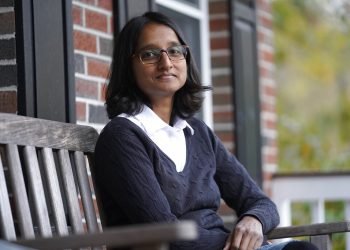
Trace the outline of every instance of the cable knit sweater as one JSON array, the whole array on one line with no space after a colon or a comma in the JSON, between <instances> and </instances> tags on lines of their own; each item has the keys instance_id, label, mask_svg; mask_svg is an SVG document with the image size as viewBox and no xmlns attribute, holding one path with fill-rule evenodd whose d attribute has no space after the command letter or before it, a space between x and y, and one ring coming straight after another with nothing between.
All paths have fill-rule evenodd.
<instances>
[{"instance_id":1,"label":"cable knit sweater","mask_svg":"<svg viewBox=\"0 0 350 250\"><path fill-rule=\"evenodd\" d=\"M262 224L264 233L274 228L279 222L278 212L272 201L267 197L262 192L235 157L227 151L221 142L203 122L195 118L186 120L194 130L193 136L187 127L183 130L186 138L187 154L185 169L181 172L177 172L173 162L159 149L139 127L127 119L120 117L116 117L108 123L101 133L97 143L95 152L96 168L96 182L99 189L106 221L108 226L182 220L189 219L197 222L200 237L196 241L188 242L176 242L171 245L171 249L190 249L211 250L222 249L229 234L217 212L220 205L220 198L224 199L227 204L236 211L238 217L249 215L256 217Z\"/></svg>"}]
</instances>

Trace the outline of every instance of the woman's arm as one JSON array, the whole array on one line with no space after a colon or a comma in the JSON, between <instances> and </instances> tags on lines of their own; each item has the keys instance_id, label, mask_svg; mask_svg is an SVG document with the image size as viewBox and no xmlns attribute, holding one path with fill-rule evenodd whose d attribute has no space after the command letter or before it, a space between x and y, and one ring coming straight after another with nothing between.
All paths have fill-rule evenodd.
<instances>
[{"instance_id":1,"label":"woman's arm","mask_svg":"<svg viewBox=\"0 0 350 250\"><path fill-rule=\"evenodd\" d=\"M215 153L217 157L217 170L215 175L215 179L219 186L222 197L229 206L235 210L240 220L244 216L252 216L258 219L261 223L263 228L263 232L266 233L278 225L279 221L279 217L277 209L275 205L263 192L251 177L241 163L229 152L225 148L216 136L214 136Z\"/></svg>"},{"instance_id":2,"label":"woman's arm","mask_svg":"<svg viewBox=\"0 0 350 250\"><path fill-rule=\"evenodd\" d=\"M213 135L214 149L217 161L217 170L215 179L220 189L221 195L227 204L237 212L238 219L234 229L227 240L224 250L233 249L256 249L261 246L263 239L263 234L269 231L278 225L279 221L279 217L277 209L275 205L261 190L242 165L232 154L227 151L223 145L215 135Z\"/></svg>"}]
</instances>

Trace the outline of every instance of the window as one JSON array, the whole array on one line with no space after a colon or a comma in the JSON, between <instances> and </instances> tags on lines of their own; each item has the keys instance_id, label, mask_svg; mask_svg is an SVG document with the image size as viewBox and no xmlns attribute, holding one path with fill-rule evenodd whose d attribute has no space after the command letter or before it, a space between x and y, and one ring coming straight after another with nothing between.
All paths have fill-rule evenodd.
<instances>
[{"instance_id":1,"label":"window","mask_svg":"<svg viewBox=\"0 0 350 250\"><path fill-rule=\"evenodd\" d=\"M201 1L195 0L156 0L156 10L172 18L182 30L191 50L194 55L197 66L201 74L202 83L206 85L211 85L211 75L210 54L208 18L208 1L206 0ZM205 121L208 126L213 127L212 108L212 99L211 92L207 91L205 94L205 98L201 114L201 118Z\"/></svg>"}]
</instances>

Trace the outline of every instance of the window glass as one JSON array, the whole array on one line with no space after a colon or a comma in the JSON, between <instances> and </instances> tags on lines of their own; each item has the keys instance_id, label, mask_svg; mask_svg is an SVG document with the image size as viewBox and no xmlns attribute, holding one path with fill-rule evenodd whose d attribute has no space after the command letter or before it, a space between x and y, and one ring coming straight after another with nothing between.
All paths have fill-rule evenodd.
<instances>
[{"instance_id":1,"label":"window glass","mask_svg":"<svg viewBox=\"0 0 350 250\"><path fill-rule=\"evenodd\" d=\"M190 4L196 7L199 7L199 0L181 0L182 2Z\"/></svg>"},{"instance_id":2,"label":"window glass","mask_svg":"<svg viewBox=\"0 0 350 250\"><path fill-rule=\"evenodd\" d=\"M176 22L176 23L179 27L183 33L184 36L187 43L190 47L191 52L196 62L198 69L201 70L200 67L201 53L199 40L200 34L199 20L190 17L178 12L176 12L165 7L160 6L156 6L158 7L158 11L166 15Z\"/></svg>"},{"instance_id":3,"label":"window glass","mask_svg":"<svg viewBox=\"0 0 350 250\"><path fill-rule=\"evenodd\" d=\"M350 19L348 14L350 7L349 1L318 1L314 0L296 1L274 0L272 6L274 21L275 54L277 90L278 139L279 161L279 171L287 172L322 171L350 171L350 77L348 64L350 56Z\"/></svg>"}]
</instances>

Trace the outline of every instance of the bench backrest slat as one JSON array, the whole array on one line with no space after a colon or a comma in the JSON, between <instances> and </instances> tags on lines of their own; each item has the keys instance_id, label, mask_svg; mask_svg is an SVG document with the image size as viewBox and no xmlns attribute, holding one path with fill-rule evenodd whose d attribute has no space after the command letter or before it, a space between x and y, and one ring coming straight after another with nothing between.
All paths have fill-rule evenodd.
<instances>
[{"instance_id":1,"label":"bench backrest slat","mask_svg":"<svg viewBox=\"0 0 350 250\"><path fill-rule=\"evenodd\" d=\"M0 223L0 228L3 233L3 235L4 239L8 240L12 240L16 239L16 235L14 225L12 213L9 200L5 177L4 174L4 168L2 162L2 158L0 154L0 221L2 221L1 225Z\"/></svg>"},{"instance_id":2,"label":"bench backrest slat","mask_svg":"<svg viewBox=\"0 0 350 250\"><path fill-rule=\"evenodd\" d=\"M33 146L25 146L23 150L24 152L24 159L26 166L27 173L30 190L33 197L34 204L35 208L35 215L37 219L40 232L43 237L48 237L52 236L51 228L50 223L48 212L47 204L45 196L43 184L41 175L36 151Z\"/></svg>"},{"instance_id":3,"label":"bench backrest slat","mask_svg":"<svg viewBox=\"0 0 350 250\"><path fill-rule=\"evenodd\" d=\"M71 225L74 233L80 233L84 232L83 225L81 220L82 216L79 205L78 194L76 188L76 184L73 177L73 173L69 155L67 150L60 149L58 152L59 163L62 176L63 183L63 187L67 200L68 213L71 219Z\"/></svg>"},{"instance_id":4,"label":"bench backrest slat","mask_svg":"<svg viewBox=\"0 0 350 250\"><path fill-rule=\"evenodd\" d=\"M33 226L32 217L30 210L28 199L27 191L22 170L19 154L18 150L17 145L11 144L7 144L6 147L10 179L11 179L11 185L13 192L14 199L15 205L15 210L17 211L18 219L18 223L19 229L22 235L26 238L34 238L34 230Z\"/></svg>"},{"instance_id":5,"label":"bench backrest slat","mask_svg":"<svg viewBox=\"0 0 350 250\"><path fill-rule=\"evenodd\" d=\"M77 176L79 186L80 190L80 194L85 214L85 218L87 223L89 233L90 232L97 232L98 230L98 226L96 214L94 208L91 189L89 180L87 172L87 166L85 163L85 159L83 154L84 153L76 151L78 152L74 152L74 163L76 164Z\"/></svg>"},{"instance_id":6,"label":"bench backrest slat","mask_svg":"<svg viewBox=\"0 0 350 250\"><path fill-rule=\"evenodd\" d=\"M65 210L64 209L62 196L58 178L57 170L55 164L53 153L51 148L44 148L40 151L44 167L44 171L45 177L47 181L48 191L48 195L49 199L52 209L52 215L55 227L57 234L61 236L68 235L68 230L66 222Z\"/></svg>"}]
</instances>

